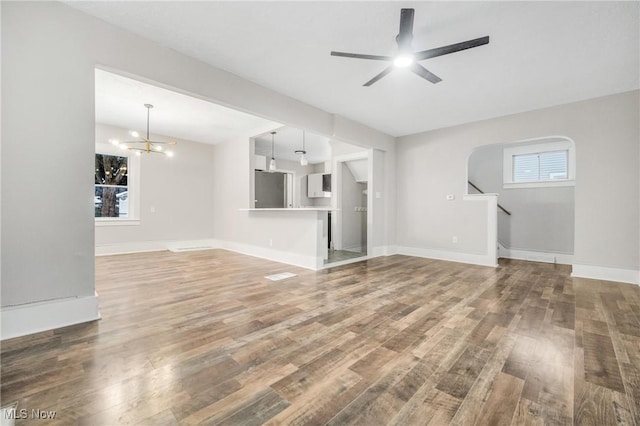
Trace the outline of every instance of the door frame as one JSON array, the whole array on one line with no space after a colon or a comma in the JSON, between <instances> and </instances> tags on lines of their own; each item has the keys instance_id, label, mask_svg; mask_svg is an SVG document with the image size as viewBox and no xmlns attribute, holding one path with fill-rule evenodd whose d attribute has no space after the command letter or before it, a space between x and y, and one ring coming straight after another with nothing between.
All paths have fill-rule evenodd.
<instances>
[{"instance_id":1,"label":"door frame","mask_svg":"<svg viewBox=\"0 0 640 426\"><path fill-rule=\"evenodd\" d=\"M367 198L366 230L367 236L366 257L371 256L372 229L373 197L371 191L373 179L373 161L372 148L364 151L334 157L332 163L332 184L333 206L334 212L332 215L332 240L335 250L342 250L342 229L343 213L342 208L343 204L342 197L342 169L343 163L354 160L367 160L367 189L368 193Z\"/></svg>"}]
</instances>

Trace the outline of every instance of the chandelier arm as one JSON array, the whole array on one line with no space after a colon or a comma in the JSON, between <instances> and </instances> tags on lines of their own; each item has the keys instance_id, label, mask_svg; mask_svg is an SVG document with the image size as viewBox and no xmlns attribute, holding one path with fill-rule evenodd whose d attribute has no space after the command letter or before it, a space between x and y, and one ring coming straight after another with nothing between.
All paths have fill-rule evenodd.
<instances>
[{"instance_id":1,"label":"chandelier arm","mask_svg":"<svg viewBox=\"0 0 640 426\"><path fill-rule=\"evenodd\" d=\"M150 110L154 106L150 104L143 104L147 109L147 116L146 139L140 138L140 140L122 142L122 147L132 151L161 154L169 157L173 156L173 153L163 151L161 147L155 145L177 145L177 141L154 141L150 140ZM136 147L136 144L144 144L144 147Z\"/></svg>"}]
</instances>

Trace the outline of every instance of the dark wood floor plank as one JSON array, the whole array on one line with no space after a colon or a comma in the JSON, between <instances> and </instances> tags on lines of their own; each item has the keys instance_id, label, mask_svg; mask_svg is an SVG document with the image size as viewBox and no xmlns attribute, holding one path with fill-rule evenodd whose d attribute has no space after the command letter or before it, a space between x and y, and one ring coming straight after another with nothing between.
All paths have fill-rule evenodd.
<instances>
[{"instance_id":1,"label":"dark wood floor plank","mask_svg":"<svg viewBox=\"0 0 640 426\"><path fill-rule=\"evenodd\" d=\"M220 250L185 253L155 252L96 258L96 287L100 297L101 320L1 342L1 404L17 401L22 409L57 410L57 418L48 424L86 424L111 426L118 424L389 424L604 424L640 424L640 287L570 277L571 267L501 259L498 269L404 256L381 257L316 272ZM298 276L275 283L263 277L286 270ZM27 419L18 424L41 424L39 419Z\"/></svg>"}]
</instances>

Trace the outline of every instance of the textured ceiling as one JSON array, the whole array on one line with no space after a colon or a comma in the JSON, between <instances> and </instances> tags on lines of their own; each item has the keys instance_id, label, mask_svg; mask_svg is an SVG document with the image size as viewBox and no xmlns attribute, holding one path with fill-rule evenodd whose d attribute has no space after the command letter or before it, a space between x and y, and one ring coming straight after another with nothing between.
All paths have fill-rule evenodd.
<instances>
[{"instance_id":1,"label":"textured ceiling","mask_svg":"<svg viewBox=\"0 0 640 426\"><path fill-rule=\"evenodd\" d=\"M217 2L71 2L67 4L120 27L332 113L339 114L395 136L408 134L631 90L639 87L639 48L640 2L266 2ZM401 7L415 7L414 49L423 50L488 35L492 38L489 45L424 61L424 65L444 80L434 86L405 70L398 70L369 88L361 85L385 67L381 62L330 57L331 50L387 55L394 53Z\"/></svg>"},{"instance_id":2,"label":"textured ceiling","mask_svg":"<svg viewBox=\"0 0 640 426\"><path fill-rule=\"evenodd\" d=\"M96 70L95 77L96 122L112 125L132 130L136 130L142 134L146 132L147 110L143 104L155 105L150 112L150 129L151 133L205 143L214 144L242 137L250 137L282 126L281 124L178 93L101 70Z\"/></svg>"},{"instance_id":3,"label":"textured ceiling","mask_svg":"<svg viewBox=\"0 0 640 426\"><path fill-rule=\"evenodd\" d=\"M256 153L263 155L271 155L271 137L268 131L277 130L275 152L277 158L299 161L299 156L293 152L302 147L302 130L289 127L248 114L142 82L98 69L96 73L96 122L102 123L145 133L147 109L143 105L148 103L154 105L150 113L150 129L151 133L199 142L213 144L241 138L256 137ZM328 138L306 132L305 141L309 163L316 163L328 160L331 154Z\"/></svg>"}]
</instances>

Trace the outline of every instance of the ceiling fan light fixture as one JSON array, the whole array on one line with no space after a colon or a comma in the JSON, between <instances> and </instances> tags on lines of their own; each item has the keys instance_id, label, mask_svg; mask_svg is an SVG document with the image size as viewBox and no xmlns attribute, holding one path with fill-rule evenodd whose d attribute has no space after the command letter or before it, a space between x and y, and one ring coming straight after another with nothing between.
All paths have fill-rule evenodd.
<instances>
[{"instance_id":1,"label":"ceiling fan light fixture","mask_svg":"<svg viewBox=\"0 0 640 426\"><path fill-rule=\"evenodd\" d=\"M396 41L398 48L396 56L375 55L333 51L329 52L332 56L389 62L389 65L362 86L369 87L398 68L407 68L412 72L422 78L434 84L439 83L442 79L428 70L417 62L428 59L454 53L488 44L489 42L489 36L482 37L453 44L430 49L422 51L416 51L412 48L414 16L415 10L411 8L402 8L400 12L400 19L399 32L396 37Z\"/></svg>"},{"instance_id":2,"label":"ceiling fan light fixture","mask_svg":"<svg viewBox=\"0 0 640 426\"><path fill-rule=\"evenodd\" d=\"M393 62L394 66L400 68L404 68L409 66L414 62L414 58L410 55L405 54L401 54L395 57Z\"/></svg>"}]
</instances>

